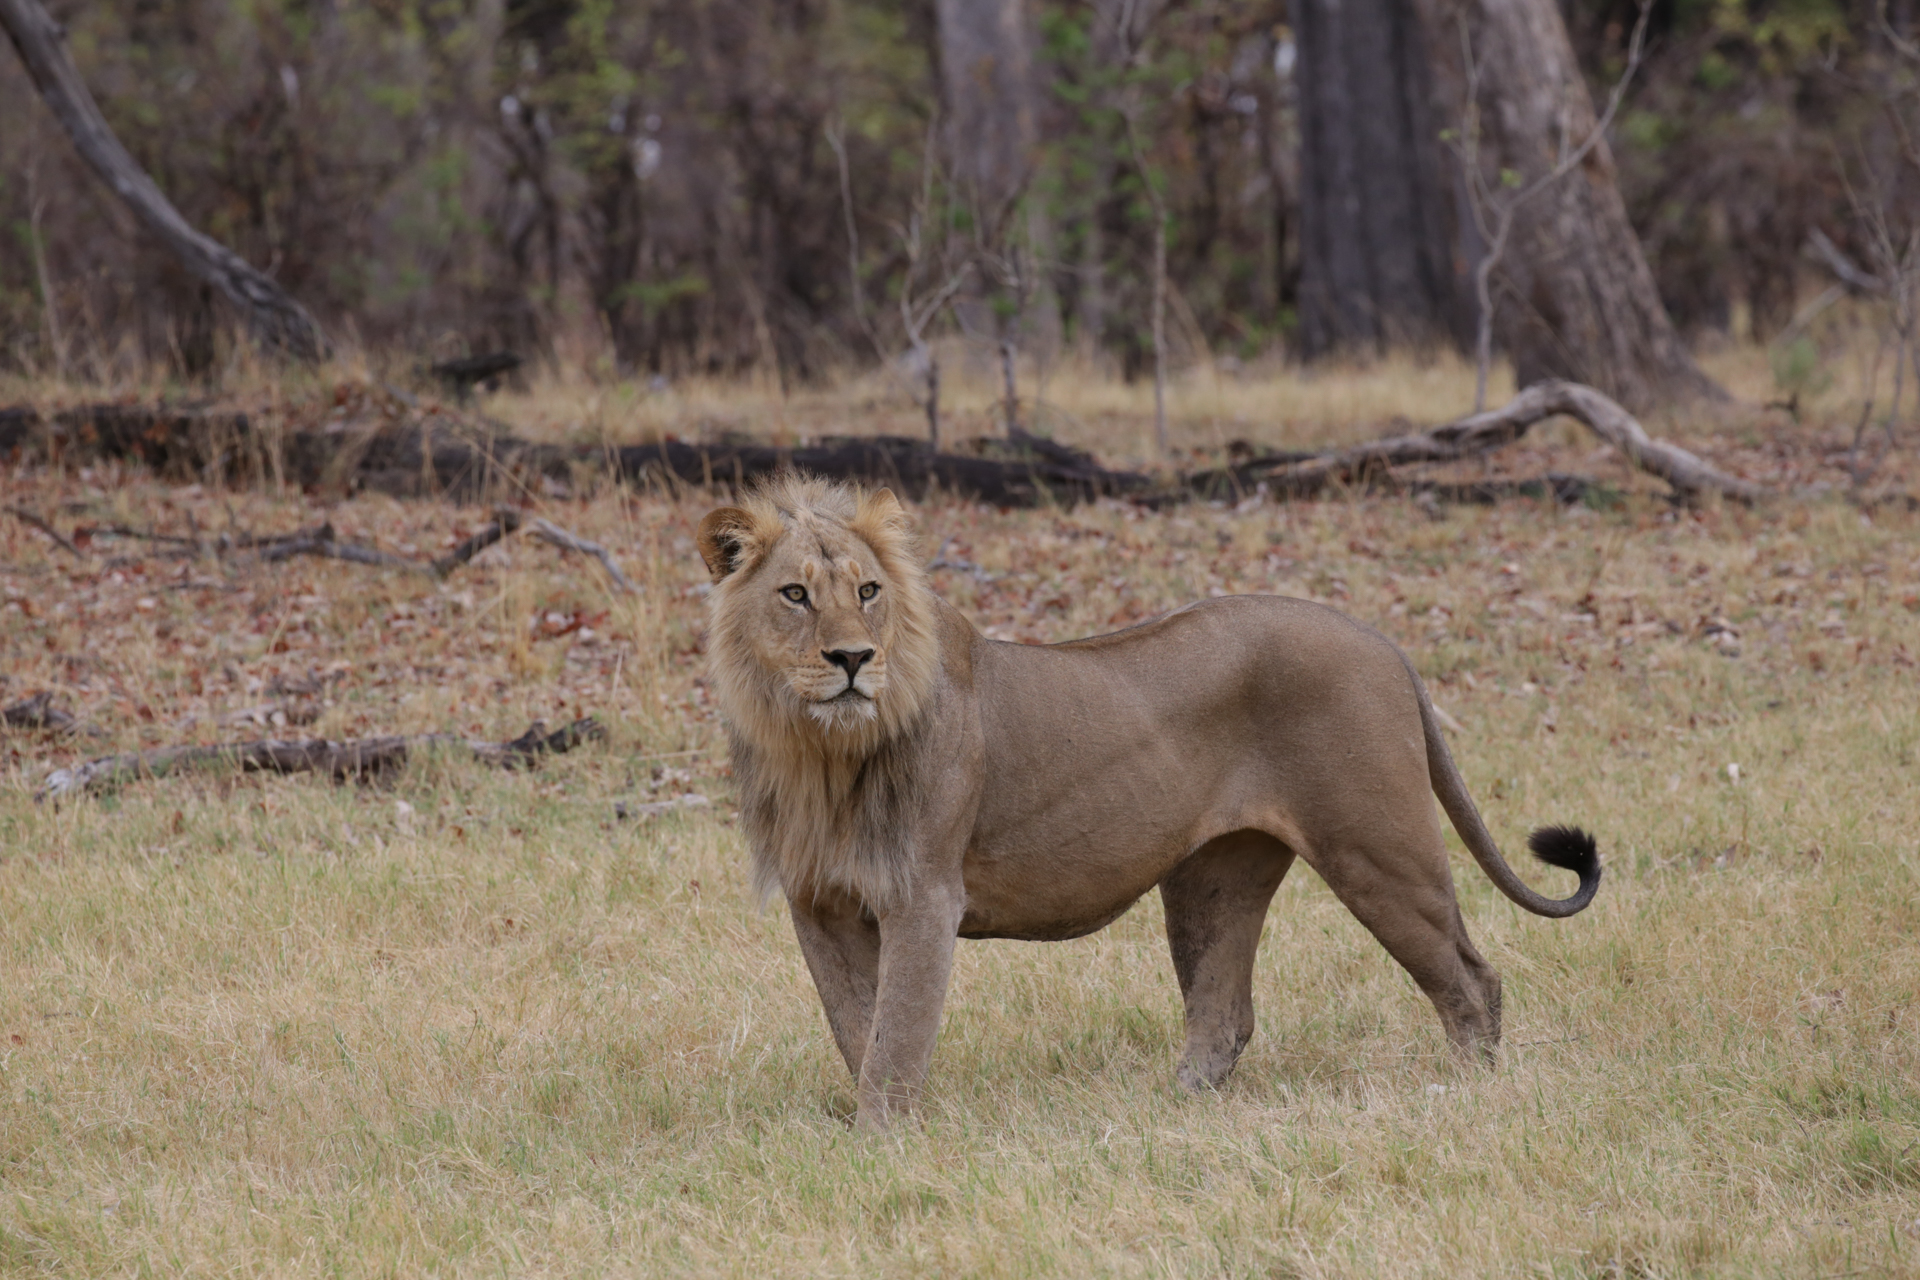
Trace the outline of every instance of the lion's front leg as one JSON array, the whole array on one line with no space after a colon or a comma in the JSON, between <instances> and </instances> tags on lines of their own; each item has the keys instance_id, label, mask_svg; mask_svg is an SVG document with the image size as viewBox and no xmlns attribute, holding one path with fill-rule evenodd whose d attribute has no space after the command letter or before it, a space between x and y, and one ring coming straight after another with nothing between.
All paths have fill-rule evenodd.
<instances>
[{"instance_id":1,"label":"lion's front leg","mask_svg":"<svg viewBox=\"0 0 1920 1280\"><path fill-rule=\"evenodd\" d=\"M880 969L881 934L877 922L856 903L842 896L828 900L818 897L805 904L789 902L798 941L820 997L835 1041L856 1083L860 1079L863 1056L870 1032Z\"/></svg>"},{"instance_id":2,"label":"lion's front leg","mask_svg":"<svg viewBox=\"0 0 1920 1280\"><path fill-rule=\"evenodd\" d=\"M858 1072L858 1123L863 1129L886 1129L895 1116L909 1111L927 1077L949 982L957 932L964 908L964 892L957 887L921 885L908 903L881 917L878 983L871 1026Z\"/></svg>"}]
</instances>

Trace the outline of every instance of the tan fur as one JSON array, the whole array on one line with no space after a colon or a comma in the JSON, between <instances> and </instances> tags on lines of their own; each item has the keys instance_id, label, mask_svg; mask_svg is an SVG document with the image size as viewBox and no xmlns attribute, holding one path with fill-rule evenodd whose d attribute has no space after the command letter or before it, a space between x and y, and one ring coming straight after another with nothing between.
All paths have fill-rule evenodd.
<instances>
[{"instance_id":1,"label":"tan fur","mask_svg":"<svg viewBox=\"0 0 1920 1280\"><path fill-rule=\"evenodd\" d=\"M1296 857L1307 862L1416 979L1460 1051L1486 1056L1499 1039L1500 983L1464 932L1433 801L1436 794L1481 867L1510 898L1538 914L1569 915L1591 900L1600 879L1590 837L1568 828L1534 833L1537 853L1580 874L1580 892L1556 901L1527 889L1502 858L1458 775L1419 677L1385 638L1318 604L1265 596L1205 601L1117 634L1045 647L990 642L928 589L908 518L894 497L789 475L706 517L699 549L712 573L710 654L760 890L782 889L837 1044L858 1083L861 1124L880 1127L913 1099L929 1068L957 936L1063 939L1101 929L1157 885L1188 1026L1177 1077L1188 1089L1218 1087L1252 1034L1251 969L1268 903Z\"/></svg>"},{"instance_id":2,"label":"tan fur","mask_svg":"<svg viewBox=\"0 0 1920 1280\"><path fill-rule=\"evenodd\" d=\"M912 780L901 777L898 788L861 785L863 774L889 773L897 744L915 732L939 657L932 631L932 600L906 514L888 489L867 496L788 472L748 495L740 506L710 513L698 535L703 557L717 579L710 601L714 683L732 740L733 763L756 852L756 888L764 895L781 888L790 897L810 897L820 889L840 889L883 907L898 898L899 800ZM823 710L809 695L822 681L837 685L842 678L813 644L771 655L760 632L766 593L792 581L817 591L861 583L866 569L882 586L881 597L864 609L833 600L825 622L867 636L877 653L864 672L875 688L872 700Z\"/></svg>"}]
</instances>

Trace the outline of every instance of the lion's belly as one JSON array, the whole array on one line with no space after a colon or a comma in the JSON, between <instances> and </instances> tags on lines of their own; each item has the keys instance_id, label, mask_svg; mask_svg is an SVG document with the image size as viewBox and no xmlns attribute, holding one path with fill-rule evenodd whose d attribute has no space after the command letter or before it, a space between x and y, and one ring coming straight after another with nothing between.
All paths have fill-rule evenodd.
<instances>
[{"instance_id":1,"label":"lion's belly","mask_svg":"<svg viewBox=\"0 0 1920 1280\"><path fill-rule=\"evenodd\" d=\"M1221 807L1194 793L1174 794L1143 778L1128 779L1105 773L1098 782L1086 782L1057 803L1023 812L1017 821L980 830L963 864L967 906L960 928L961 936L1059 940L1083 936L1112 923L1223 823L1208 811Z\"/></svg>"}]
</instances>

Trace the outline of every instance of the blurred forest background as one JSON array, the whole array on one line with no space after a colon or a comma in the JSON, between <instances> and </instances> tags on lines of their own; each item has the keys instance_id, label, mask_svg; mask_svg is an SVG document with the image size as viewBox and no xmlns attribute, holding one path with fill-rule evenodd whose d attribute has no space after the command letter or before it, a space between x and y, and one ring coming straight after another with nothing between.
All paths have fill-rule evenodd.
<instances>
[{"instance_id":1,"label":"blurred forest background","mask_svg":"<svg viewBox=\"0 0 1920 1280\"><path fill-rule=\"evenodd\" d=\"M1476 235L1445 83L1459 35L1414 0L1352 0L1356 35L1316 36L1310 0L998 0L549 0L64 0L49 6L108 122L188 220L266 271L350 346L419 361L505 349L625 376L773 374L784 386L910 352L921 339L956 332L1129 378L1151 375L1156 228L1164 229L1166 344L1181 359L1301 358L1402 345L1471 347ZM1789 340L1797 308L1836 283L1813 243L1884 277L1912 264L1909 0L1656 0L1643 59L1608 135L1616 181L1669 316L1687 342ZM11 370L100 377L155 362L186 378L213 372L239 329L221 301L145 234L77 156L11 54L0 57L0 357ZM1433 192L1420 216L1441 248L1409 309L1350 323L1315 290L1314 77L1355 98L1348 111L1403 114L1415 143L1399 160L1355 162L1413 174ZM1560 13L1597 107L1622 75L1637 11L1631 0L1565 0ZM967 85L957 68L991 65L995 83ZM1311 41L1342 40L1348 73ZM984 62L961 39L999 42Z\"/></svg>"}]
</instances>

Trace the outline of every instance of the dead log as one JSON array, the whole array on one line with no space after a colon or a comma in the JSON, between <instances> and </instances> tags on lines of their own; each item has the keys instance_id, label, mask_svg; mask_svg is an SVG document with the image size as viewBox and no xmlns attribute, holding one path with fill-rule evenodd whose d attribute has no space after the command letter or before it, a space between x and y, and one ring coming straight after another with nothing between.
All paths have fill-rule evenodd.
<instances>
[{"instance_id":1,"label":"dead log","mask_svg":"<svg viewBox=\"0 0 1920 1280\"><path fill-rule=\"evenodd\" d=\"M1106 469L1089 455L1020 431L1009 439L980 443L995 453L966 454L936 453L920 438L888 436L830 437L808 446L786 447L752 444L697 444L670 440L620 448L613 455L616 474L627 482L710 487L717 484L734 487L789 467L824 476L887 485L916 500L934 491L1004 507L1027 507L1049 502L1071 505L1101 497L1128 497L1160 487L1149 474Z\"/></svg>"},{"instance_id":2,"label":"dead log","mask_svg":"<svg viewBox=\"0 0 1920 1280\"><path fill-rule=\"evenodd\" d=\"M1579 420L1639 468L1664 479L1683 501L1714 491L1747 503L1765 495L1762 488L1718 471L1684 448L1651 437L1621 406L1591 388L1565 381L1531 386L1503 407L1424 431L1326 451L1270 453L1223 467L1169 476L1105 468L1092 455L1025 433L977 443L974 453L938 453L918 437L834 437L799 447L730 442L694 443L671 439L607 450L531 443L497 426L434 409L411 409L403 420L347 429L290 432L281 437L280 475L305 487L372 488L398 495L480 500L545 479L568 484L582 475L608 474L629 484L732 488L788 467L891 487L913 499L937 492L1000 506L1071 505L1104 496L1158 506L1199 499L1237 501L1262 492L1275 499L1306 498L1332 487L1370 487L1387 481L1394 467L1455 461L1511 445L1539 422L1564 413ZM28 407L0 410L0 454L38 447L52 453L89 449L139 458L158 468L241 477L243 459L256 458L262 446L245 416L190 409L142 411L123 405L63 410L44 422ZM315 536L310 545L288 553L359 559L360 555Z\"/></svg>"},{"instance_id":3,"label":"dead log","mask_svg":"<svg viewBox=\"0 0 1920 1280\"><path fill-rule=\"evenodd\" d=\"M211 745L179 745L102 757L75 767L53 771L35 797L36 801L104 791L136 779L164 777L192 769L232 768L243 772L320 773L339 781L369 779L399 770L416 751L461 748L483 762L509 768L530 766L543 755L564 753L586 742L604 739L604 729L590 716L550 734L539 720L517 739L496 743L445 734L381 737L341 742L319 739L300 741L267 740Z\"/></svg>"}]
</instances>

